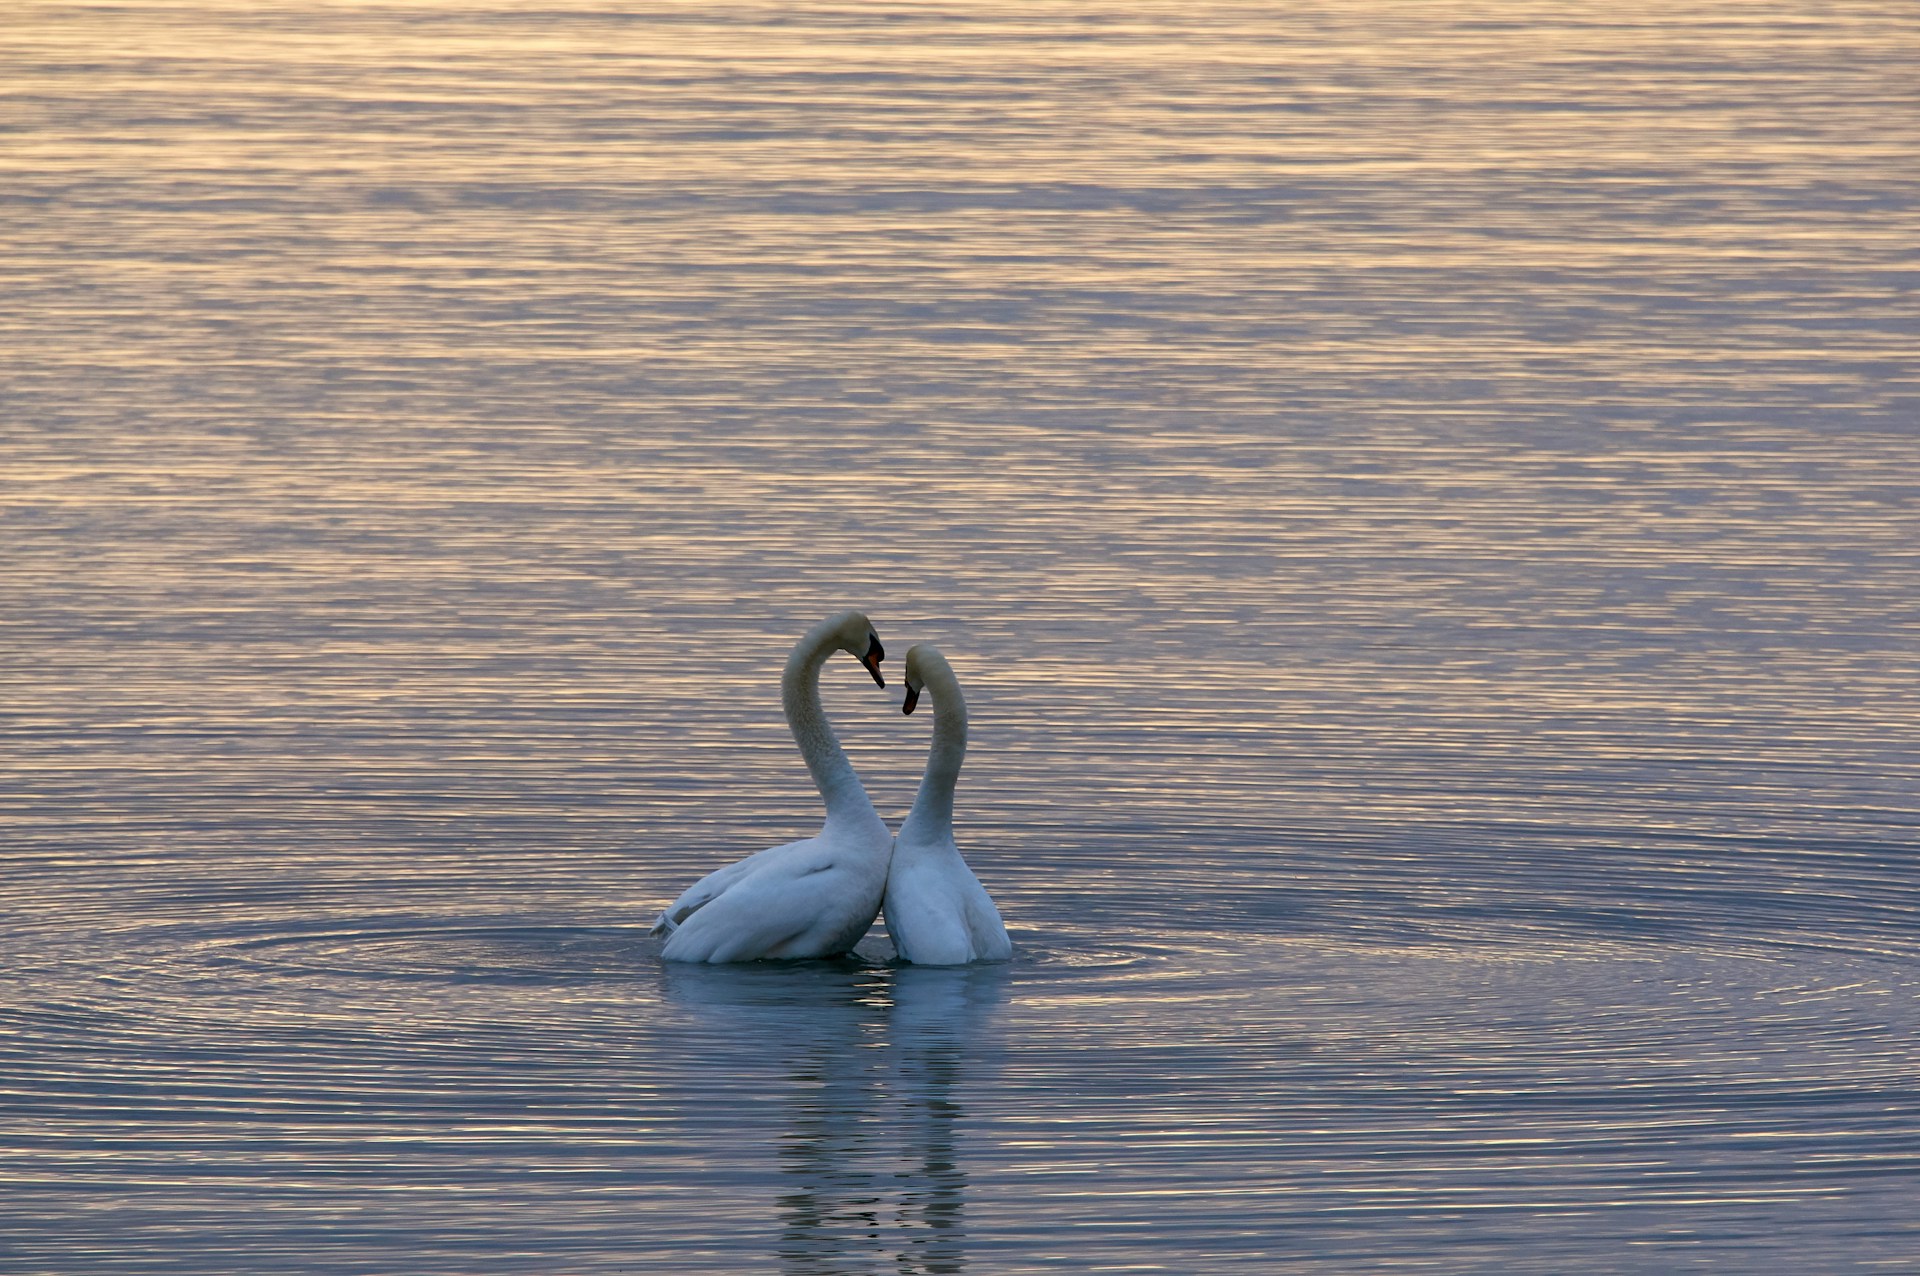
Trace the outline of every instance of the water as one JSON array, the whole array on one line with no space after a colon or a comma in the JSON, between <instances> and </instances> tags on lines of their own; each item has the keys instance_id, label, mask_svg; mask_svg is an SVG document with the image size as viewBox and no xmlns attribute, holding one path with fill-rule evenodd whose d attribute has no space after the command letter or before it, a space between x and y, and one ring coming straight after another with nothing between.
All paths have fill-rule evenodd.
<instances>
[{"instance_id":1,"label":"water","mask_svg":"<svg viewBox=\"0 0 1920 1276\"><path fill-rule=\"evenodd\" d=\"M135 2L14 6L1 39L0 758L0 1268L10 1273L1437 1272L1920 1271L1919 1015L1920 472L1915 471L1920 22L1909 4L1738 2L758 6ZM898 713L898 656L932 639L955 661L975 713L958 833L1020 947L1009 969L900 969L878 929L855 960L780 968L667 968L644 924L699 873L815 826L818 806L779 717L776 671L799 631L843 605L868 609L893 657L888 695L844 659L825 672L826 703L885 815L907 808L927 727Z\"/></svg>"}]
</instances>

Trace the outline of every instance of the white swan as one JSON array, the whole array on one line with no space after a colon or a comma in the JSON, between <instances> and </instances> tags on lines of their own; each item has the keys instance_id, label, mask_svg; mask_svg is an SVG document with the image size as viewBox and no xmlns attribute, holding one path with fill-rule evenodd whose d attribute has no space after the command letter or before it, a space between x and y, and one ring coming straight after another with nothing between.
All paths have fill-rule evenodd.
<instances>
[{"instance_id":1,"label":"white swan","mask_svg":"<svg viewBox=\"0 0 1920 1276\"><path fill-rule=\"evenodd\" d=\"M878 685L885 686L879 667L885 652L865 615L853 610L827 619L807 633L794 647L781 680L786 719L827 808L826 823L818 836L764 850L712 873L693 885L662 913L651 933L669 935L662 954L667 960L709 962L820 958L850 950L877 917L887 877L892 840L827 721L819 695L819 670L834 649L857 656Z\"/></svg>"},{"instance_id":2,"label":"white swan","mask_svg":"<svg viewBox=\"0 0 1920 1276\"><path fill-rule=\"evenodd\" d=\"M1003 961L1011 958L1011 943L995 905L958 850L952 832L953 792L966 750L967 719L964 699L951 666L936 648L922 643L909 650L905 662L906 695L902 712L912 714L923 686L932 694L935 719L927 768L913 807L896 839L883 903L888 930L900 956L911 963L930 965L955 965L978 961Z\"/></svg>"}]
</instances>

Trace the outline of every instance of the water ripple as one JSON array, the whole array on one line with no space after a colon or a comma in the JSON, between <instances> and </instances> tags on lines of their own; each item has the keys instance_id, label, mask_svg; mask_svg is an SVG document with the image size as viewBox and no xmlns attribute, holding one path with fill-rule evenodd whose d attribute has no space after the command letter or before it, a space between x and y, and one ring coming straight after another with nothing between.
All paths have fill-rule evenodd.
<instances>
[{"instance_id":1,"label":"water ripple","mask_svg":"<svg viewBox=\"0 0 1920 1276\"><path fill-rule=\"evenodd\" d=\"M29 1272L944 1272L1759 1271L1913 1267L1920 813L1920 517L1912 464L1917 19L1891 0L1459 5L666 5L29 3L5 40L0 435L0 828L0 1254ZM777 707L777 666L795 632L842 605L866 606L892 649L936 638L962 672L975 718L959 838L1013 926L1018 959L994 971L904 968L878 933L850 960L738 971L664 966L644 925L686 881L818 818ZM927 729L846 667L828 669L826 704L886 815L912 800Z\"/></svg>"}]
</instances>

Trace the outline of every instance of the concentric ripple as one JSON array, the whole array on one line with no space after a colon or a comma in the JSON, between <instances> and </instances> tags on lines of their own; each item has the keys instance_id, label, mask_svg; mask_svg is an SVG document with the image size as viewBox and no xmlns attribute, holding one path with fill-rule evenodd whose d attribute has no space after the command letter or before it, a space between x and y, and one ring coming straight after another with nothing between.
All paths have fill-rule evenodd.
<instances>
[{"instance_id":1,"label":"concentric ripple","mask_svg":"<svg viewBox=\"0 0 1920 1276\"><path fill-rule=\"evenodd\" d=\"M288 933L227 940L204 945L194 958L210 966L232 968L232 978L310 975L345 979L461 981L571 985L630 979L639 963L657 960L658 948L641 929L597 927L425 925L412 928L337 930Z\"/></svg>"}]
</instances>

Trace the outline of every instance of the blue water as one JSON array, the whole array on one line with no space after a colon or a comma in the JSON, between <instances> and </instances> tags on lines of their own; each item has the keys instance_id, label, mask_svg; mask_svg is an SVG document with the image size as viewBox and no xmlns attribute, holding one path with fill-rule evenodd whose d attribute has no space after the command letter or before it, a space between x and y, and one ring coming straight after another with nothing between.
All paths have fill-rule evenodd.
<instances>
[{"instance_id":1,"label":"blue water","mask_svg":"<svg viewBox=\"0 0 1920 1276\"><path fill-rule=\"evenodd\" d=\"M1306 4L676 5L35 1L5 19L0 60L0 1062L0 1270L12 1273L1339 1273L1920 1271L1920 466L1919 15L1893 0ZM709 868L816 828L820 809L779 714L778 669L800 631L845 606L868 610L892 657L884 695L847 659L826 668L826 705L884 815L904 815L925 757L926 721L898 713L898 656L935 640L960 672L974 716L957 835L1016 939L1011 966L958 972L898 966L881 927L845 962L716 969L664 965L646 924Z\"/></svg>"}]
</instances>

